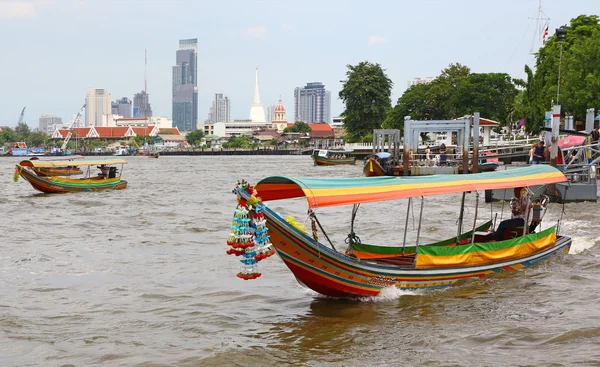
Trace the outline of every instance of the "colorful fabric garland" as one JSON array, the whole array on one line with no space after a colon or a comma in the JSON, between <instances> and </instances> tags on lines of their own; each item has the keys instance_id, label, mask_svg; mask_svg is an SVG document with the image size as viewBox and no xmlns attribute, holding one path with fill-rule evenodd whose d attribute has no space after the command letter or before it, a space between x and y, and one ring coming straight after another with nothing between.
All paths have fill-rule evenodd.
<instances>
[{"instance_id":1,"label":"colorful fabric garland","mask_svg":"<svg viewBox=\"0 0 600 367\"><path fill-rule=\"evenodd\" d=\"M274 254L275 252L270 241L263 211L264 207L255 189L244 180L238 182L236 187L233 191L237 196L238 203L234 213L231 231L226 244L231 247L226 253L230 255L242 256L241 262L242 264L241 269L237 276L242 279L247 280L258 278L262 275L258 270L258 262ZM242 199L239 190L244 190L252 196L247 200Z\"/></svg>"}]
</instances>

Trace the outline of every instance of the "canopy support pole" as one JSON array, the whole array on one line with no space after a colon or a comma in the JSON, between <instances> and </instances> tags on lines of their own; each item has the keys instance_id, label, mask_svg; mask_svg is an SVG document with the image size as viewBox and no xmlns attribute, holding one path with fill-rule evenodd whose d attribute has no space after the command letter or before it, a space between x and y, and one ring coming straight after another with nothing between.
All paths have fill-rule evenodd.
<instances>
[{"instance_id":1,"label":"canopy support pole","mask_svg":"<svg viewBox=\"0 0 600 367\"><path fill-rule=\"evenodd\" d=\"M530 195L529 190L527 190L526 197L526 210L524 223L523 230L523 236L527 235L528 233L529 225L528 225L530 217Z\"/></svg>"},{"instance_id":2,"label":"canopy support pole","mask_svg":"<svg viewBox=\"0 0 600 367\"><path fill-rule=\"evenodd\" d=\"M416 244L415 243L416 248L415 253L418 249L419 241L421 228L423 211L424 203L424 198L425 197L421 196L421 203L419 220L418 229L417 231Z\"/></svg>"},{"instance_id":3,"label":"canopy support pole","mask_svg":"<svg viewBox=\"0 0 600 367\"><path fill-rule=\"evenodd\" d=\"M464 213L464 207L466 192L463 192L462 195L461 205L459 217L458 221L458 225L456 241L456 245L460 245L460 237L462 230L463 219Z\"/></svg>"},{"instance_id":4,"label":"canopy support pole","mask_svg":"<svg viewBox=\"0 0 600 367\"><path fill-rule=\"evenodd\" d=\"M480 196L478 191L476 191L476 204L474 216L471 243L474 243L475 235L476 224L477 220L478 212L478 208L479 196Z\"/></svg>"},{"instance_id":5,"label":"canopy support pole","mask_svg":"<svg viewBox=\"0 0 600 367\"><path fill-rule=\"evenodd\" d=\"M313 218L317 224L328 241L331 247L334 251L338 252L337 249L336 249L328 236L320 223L313 210L311 208L310 213L311 218Z\"/></svg>"},{"instance_id":6,"label":"canopy support pole","mask_svg":"<svg viewBox=\"0 0 600 367\"><path fill-rule=\"evenodd\" d=\"M407 230L410 212L410 210L412 202L412 198L410 196L409 199L407 209L407 214L405 224L403 240L402 252L402 256L404 256L405 252L405 246L406 242Z\"/></svg>"}]
</instances>

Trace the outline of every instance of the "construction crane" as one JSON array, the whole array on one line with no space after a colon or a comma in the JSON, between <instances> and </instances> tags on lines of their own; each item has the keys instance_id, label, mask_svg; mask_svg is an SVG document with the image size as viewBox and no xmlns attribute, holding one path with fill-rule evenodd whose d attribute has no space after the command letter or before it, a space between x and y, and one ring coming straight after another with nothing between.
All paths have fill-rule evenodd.
<instances>
[{"instance_id":1,"label":"construction crane","mask_svg":"<svg viewBox=\"0 0 600 367\"><path fill-rule=\"evenodd\" d=\"M18 121L18 124L21 124L22 123L24 119L24 115L26 107L23 107L23 108Z\"/></svg>"},{"instance_id":2,"label":"construction crane","mask_svg":"<svg viewBox=\"0 0 600 367\"><path fill-rule=\"evenodd\" d=\"M78 124L83 113L85 109L86 105L84 104L77 114L72 120L69 127L69 131L62 144L61 149L64 152L69 141L72 135L74 127Z\"/></svg>"}]
</instances>

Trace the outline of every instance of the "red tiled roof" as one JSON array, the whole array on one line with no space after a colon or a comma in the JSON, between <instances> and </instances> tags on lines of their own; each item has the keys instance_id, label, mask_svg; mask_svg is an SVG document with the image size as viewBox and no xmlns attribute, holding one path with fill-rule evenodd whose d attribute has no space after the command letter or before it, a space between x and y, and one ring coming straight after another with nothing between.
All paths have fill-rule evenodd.
<instances>
[{"instance_id":1,"label":"red tiled roof","mask_svg":"<svg viewBox=\"0 0 600 367\"><path fill-rule=\"evenodd\" d=\"M138 136L148 136L152 132L154 128L152 127L132 127L133 132Z\"/></svg>"},{"instance_id":2,"label":"red tiled roof","mask_svg":"<svg viewBox=\"0 0 600 367\"><path fill-rule=\"evenodd\" d=\"M172 135L181 135L179 129L175 127L176 128L159 128L159 135L161 132L170 131L171 131Z\"/></svg>"},{"instance_id":3,"label":"red tiled roof","mask_svg":"<svg viewBox=\"0 0 600 367\"><path fill-rule=\"evenodd\" d=\"M79 128L74 128L74 129L72 137L76 136L81 138L86 137L89 133L91 129L91 127L83 127ZM68 133L68 130L67 131Z\"/></svg>"},{"instance_id":4,"label":"red tiled roof","mask_svg":"<svg viewBox=\"0 0 600 367\"><path fill-rule=\"evenodd\" d=\"M129 129L129 127L95 127L95 129L98 134L100 138L120 138L125 137L125 135Z\"/></svg>"},{"instance_id":5,"label":"red tiled roof","mask_svg":"<svg viewBox=\"0 0 600 367\"><path fill-rule=\"evenodd\" d=\"M313 123L307 125L311 128L312 132L321 131L325 131L333 133L333 130L329 124L323 123Z\"/></svg>"}]
</instances>

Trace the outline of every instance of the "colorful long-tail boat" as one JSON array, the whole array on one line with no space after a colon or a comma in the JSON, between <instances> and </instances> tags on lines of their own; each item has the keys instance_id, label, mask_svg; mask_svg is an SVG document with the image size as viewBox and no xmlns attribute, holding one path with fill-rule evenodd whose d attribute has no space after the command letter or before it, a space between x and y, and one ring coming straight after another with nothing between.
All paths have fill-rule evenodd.
<instances>
[{"instance_id":1,"label":"colorful long-tail boat","mask_svg":"<svg viewBox=\"0 0 600 367\"><path fill-rule=\"evenodd\" d=\"M529 167L468 175L447 175L403 177L321 178L293 178L278 176L264 178L254 186L237 187L238 207L234 216L234 226L228 244L233 247L228 253L243 255L242 270L238 276L244 279L252 279L261 275L257 272L255 262L269 256L268 247L272 246L300 283L317 292L328 296L343 297L375 296L387 287L412 290L417 289L447 287L462 279L478 278L497 273L525 268L554 254L567 253L571 245L571 237L559 235L561 219L541 231L535 231L536 226L541 226L546 203L535 202L527 187L566 181L564 174L549 165L534 165ZM410 210L412 199L421 197L419 225L414 243L406 244L406 233L408 229L408 210L404 232L395 234L390 238L404 239L399 243L383 246L362 243L354 231L354 219L361 204L408 198ZM430 244L423 244L419 241L425 197L462 192L456 237ZM496 229L491 220L477 226L479 199L479 192L490 189L515 189L527 199L527 213L522 226L502 229L504 220ZM314 209L352 204L352 221L347 239L348 247L344 252L335 247L317 219ZM264 202L301 197L307 199L312 226L312 236L296 222L269 208ZM476 199L473 223L469 222L470 231L463 231L464 223L465 199L466 193L475 193ZM261 228L264 221L271 241L265 241L262 229L255 229L263 238L255 243L260 249L256 252L251 242L244 244L251 230L238 230L245 228ZM244 216L254 218L248 227L241 227L235 223L248 223ZM318 241L319 234L328 240L330 247ZM280 202L277 210L282 211Z\"/></svg>"},{"instance_id":2,"label":"colorful long-tail boat","mask_svg":"<svg viewBox=\"0 0 600 367\"><path fill-rule=\"evenodd\" d=\"M43 176L38 174L39 168L63 168L73 165L73 162L66 160L46 161L48 160L25 160L16 165L14 178L15 182L21 177L30 183L34 189L46 193L64 193L69 192L92 191L115 190L123 189L127 187L127 181L121 179L121 174L126 161L122 159L113 159L109 160L82 160L77 162L78 167L83 168L87 167L86 173L83 178L77 178L53 176ZM95 176L91 170L94 166L100 171ZM121 165L121 170L118 169L116 165Z\"/></svg>"}]
</instances>

